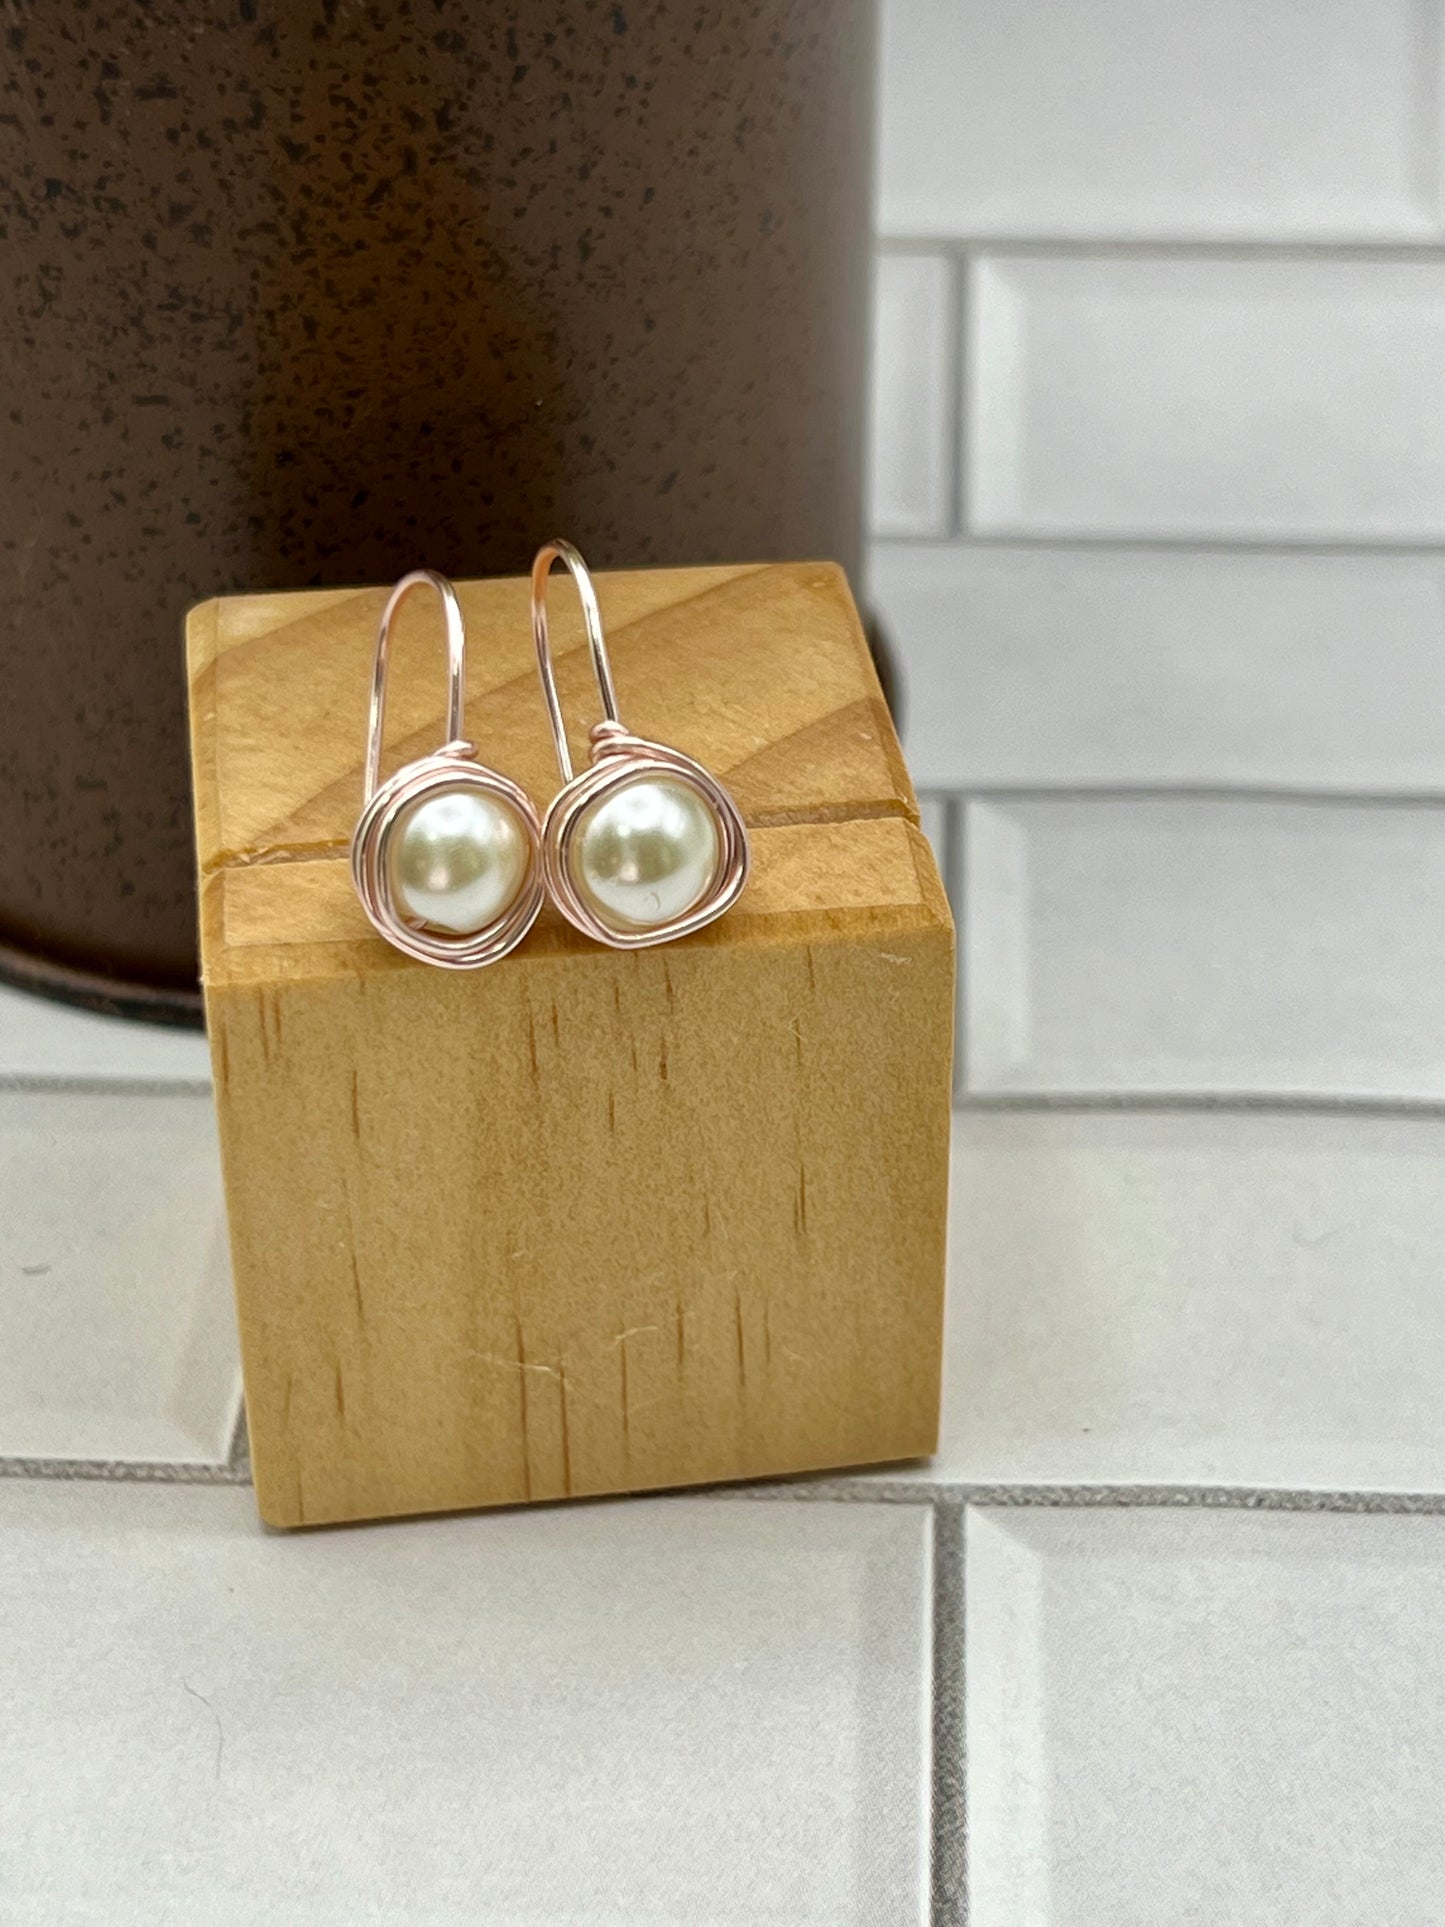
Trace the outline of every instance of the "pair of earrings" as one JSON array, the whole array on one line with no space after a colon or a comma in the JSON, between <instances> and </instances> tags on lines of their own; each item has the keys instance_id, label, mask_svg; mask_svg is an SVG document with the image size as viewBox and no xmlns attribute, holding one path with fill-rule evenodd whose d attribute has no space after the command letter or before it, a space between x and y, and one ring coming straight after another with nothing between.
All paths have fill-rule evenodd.
<instances>
[{"instance_id":1,"label":"pair of earrings","mask_svg":"<svg viewBox=\"0 0 1445 1927\"><path fill-rule=\"evenodd\" d=\"M736 805L723 787L690 756L633 735L621 724L596 593L585 564L574 546L558 539L538 551L531 574L531 612L542 690L564 785L540 820L527 794L512 780L479 762L463 733L465 638L460 606L450 581L432 571L416 570L396 583L378 623L361 813L351 845L352 876L361 905L378 933L411 957L446 968L475 968L500 959L524 939L548 893L574 927L618 950L642 948L691 934L725 913L744 887L750 862L746 833ZM447 739L439 749L380 781L390 633L401 603L420 586L436 591L444 609L448 670ZM548 579L560 560L577 587L604 716L590 731L591 765L574 775L552 662L546 607Z\"/></svg>"}]
</instances>

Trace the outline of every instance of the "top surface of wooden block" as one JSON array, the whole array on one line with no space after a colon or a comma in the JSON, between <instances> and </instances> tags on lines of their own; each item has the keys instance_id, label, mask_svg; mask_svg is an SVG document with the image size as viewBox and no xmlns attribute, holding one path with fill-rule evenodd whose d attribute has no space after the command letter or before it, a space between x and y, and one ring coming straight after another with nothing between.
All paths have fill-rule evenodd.
<instances>
[{"instance_id":1,"label":"top surface of wooden block","mask_svg":"<svg viewBox=\"0 0 1445 1927\"><path fill-rule=\"evenodd\" d=\"M740 906L701 940L736 940L782 913L912 908L947 920L931 861L916 835L917 805L845 578L832 563L617 572L595 578L626 727L694 755L729 787L753 836L754 873ZM346 967L320 953L364 944L375 967L402 962L370 931L351 892L346 857L359 809L375 633L387 587L219 598L192 610L187 629L205 975L214 984L222 957L234 979ZM561 785L537 676L526 579L457 583L468 631L466 732L483 760L519 782L542 811ZM445 681L441 615L434 600L419 593L404 606L393 638L383 774L439 746L444 733ZM559 572L549 604L558 677L576 767L586 766L587 731L600 714L574 589ZM548 909L519 955L586 945Z\"/></svg>"},{"instance_id":2,"label":"top surface of wooden block","mask_svg":"<svg viewBox=\"0 0 1445 1927\"><path fill-rule=\"evenodd\" d=\"M700 760L729 786L748 824L917 811L845 579L831 563L609 573L596 578L623 720L636 733L674 745ZM219 598L192 611L188 627L201 872L233 864L345 852L358 814L375 628L388 591L384 588ZM538 685L525 579L457 583L468 634L466 732L483 760L515 778L543 810L560 783ZM441 620L435 601L419 593L402 609L393 642L384 772L441 745L445 692ZM560 687L577 766L585 766L586 731L599 716L574 589L559 573L549 603Z\"/></svg>"}]
</instances>

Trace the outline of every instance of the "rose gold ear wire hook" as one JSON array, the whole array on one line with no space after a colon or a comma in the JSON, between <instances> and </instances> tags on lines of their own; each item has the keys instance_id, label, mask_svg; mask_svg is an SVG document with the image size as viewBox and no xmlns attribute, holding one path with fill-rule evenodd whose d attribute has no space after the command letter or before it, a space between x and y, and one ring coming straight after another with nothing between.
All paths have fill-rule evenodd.
<instances>
[{"instance_id":1,"label":"rose gold ear wire hook","mask_svg":"<svg viewBox=\"0 0 1445 1927\"><path fill-rule=\"evenodd\" d=\"M388 597L377 628L364 773L364 801L351 842L351 874L360 905L376 931L397 949L419 961L451 969L475 969L504 957L522 939L538 914L544 895L538 814L524 790L504 774L478 761L471 743L463 739L465 626L458 598L449 580L430 570L416 570L401 578ZM439 596L445 620L448 681L445 742L437 749L404 764L381 782L389 647L394 616L407 594L426 586Z\"/></svg>"},{"instance_id":2,"label":"rose gold ear wire hook","mask_svg":"<svg viewBox=\"0 0 1445 1927\"><path fill-rule=\"evenodd\" d=\"M587 640L606 722L620 727L620 719L598 601L587 565L573 544L557 538L542 547L534 559L531 575L531 616L543 691L563 782L571 784L574 774L552 660L546 605L548 582L554 562L561 560L573 577L581 604Z\"/></svg>"},{"instance_id":3,"label":"rose gold ear wire hook","mask_svg":"<svg viewBox=\"0 0 1445 1927\"><path fill-rule=\"evenodd\" d=\"M613 948L636 949L690 935L720 916L736 899L746 882L750 860L747 833L735 803L721 783L693 758L677 749L635 736L621 724L594 584L579 552L560 538L541 547L533 563L530 607L539 671L563 784L548 808L542 829L542 865L548 889L562 914L580 931ZM549 641L546 598L552 565L563 561L576 583L603 714L590 731L590 768L574 776Z\"/></svg>"},{"instance_id":4,"label":"rose gold ear wire hook","mask_svg":"<svg viewBox=\"0 0 1445 1927\"><path fill-rule=\"evenodd\" d=\"M371 802L379 783L383 742L390 633L395 616L410 593L418 587L431 587L441 599L445 618L448 677L446 749L461 748L464 721L465 632L462 612L453 586L447 579L432 570L418 569L402 577L390 593L378 623L370 704L363 798L363 808Z\"/></svg>"}]
</instances>

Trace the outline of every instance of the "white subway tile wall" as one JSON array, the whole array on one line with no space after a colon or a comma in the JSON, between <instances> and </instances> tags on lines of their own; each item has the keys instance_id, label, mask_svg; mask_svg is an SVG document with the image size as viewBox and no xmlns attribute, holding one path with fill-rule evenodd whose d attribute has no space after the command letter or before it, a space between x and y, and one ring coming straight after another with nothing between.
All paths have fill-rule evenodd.
<instances>
[{"instance_id":1,"label":"white subway tile wall","mask_svg":"<svg viewBox=\"0 0 1445 1927\"><path fill-rule=\"evenodd\" d=\"M1295 0L1276 6L1249 0L1047 0L884 0L881 216L885 233L917 237L1140 238L1427 241L1438 237L1436 7L1433 0Z\"/></svg>"},{"instance_id":2,"label":"white subway tile wall","mask_svg":"<svg viewBox=\"0 0 1445 1927\"><path fill-rule=\"evenodd\" d=\"M939 256L891 254L877 260L875 286L875 378L872 397L871 527L886 536L942 536L951 532L955 449L954 410L949 403L960 373L957 369L953 263Z\"/></svg>"},{"instance_id":3,"label":"white subway tile wall","mask_svg":"<svg viewBox=\"0 0 1445 1927\"><path fill-rule=\"evenodd\" d=\"M1445 794L1445 557L1435 554L1315 554L886 542L872 550L872 588L905 664L905 730L914 780L929 791L1153 788L1398 795Z\"/></svg>"},{"instance_id":4,"label":"white subway tile wall","mask_svg":"<svg viewBox=\"0 0 1445 1927\"><path fill-rule=\"evenodd\" d=\"M977 1018L966 1062L968 1092L1048 1092L1085 1096L1134 1092L1427 1101L1445 1089L1445 973L1441 969L1445 875L1445 810L1437 805L1269 802L1153 797L974 800L965 806L962 861L970 901L961 958L961 1006Z\"/></svg>"},{"instance_id":5,"label":"white subway tile wall","mask_svg":"<svg viewBox=\"0 0 1445 1927\"><path fill-rule=\"evenodd\" d=\"M1127 257L1100 254L1059 258L982 256L972 268L966 360L967 496L979 534L1179 537L1227 541L1435 541L1445 537L1445 262Z\"/></svg>"},{"instance_id":6,"label":"white subway tile wall","mask_svg":"<svg viewBox=\"0 0 1445 1927\"><path fill-rule=\"evenodd\" d=\"M884 0L872 599L900 662L905 740L917 783L939 804L964 959L960 1041L963 1098L1175 1097L1445 1103L1445 1053L1429 963L1445 920L1445 877L1428 808L1380 813L1376 800L1445 801L1445 206L1442 202L1442 0L1306 0L1283 10L1219 1L1088 0ZM951 431L958 471L940 493L933 433Z\"/></svg>"}]
</instances>

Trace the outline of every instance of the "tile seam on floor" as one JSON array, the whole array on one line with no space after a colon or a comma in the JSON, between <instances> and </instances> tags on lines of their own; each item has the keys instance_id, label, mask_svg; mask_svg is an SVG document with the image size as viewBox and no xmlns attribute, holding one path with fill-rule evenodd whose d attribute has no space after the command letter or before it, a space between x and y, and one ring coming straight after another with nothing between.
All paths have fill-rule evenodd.
<instances>
[{"instance_id":1,"label":"tile seam on floor","mask_svg":"<svg viewBox=\"0 0 1445 1927\"><path fill-rule=\"evenodd\" d=\"M1445 1491L1209 1485L1115 1484L1055 1484L1031 1482L978 1482L899 1478L871 1481L856 1479L821 1480L805 1485L780 1481L759 1485L700 1488L709 1495L763 1501L912 1504L1001 1507L1133 1507L1423 1514L1445 1514Z\"/></svg>"},{"instance_id":2,"label":"tile seam on floor","mask_svg":"<svg viewBox=\"0 0 1445 1927\"><path fill-rule=\"evenodd\" d=\"M1175 1091L1142 1091L1129 1088L1074 1090L1013 1090L976 1087L961 1093L954 1104L955 1113L1156 1113L1167 1112L1375 1117L1417 1120L1436 1119L1445 1114L1445 1096L1387 1096L1308 1092L1179 1090Z\"/></svg>"},{"instance_id":3,"label":"tile seam on floor","mask_svg":"<svg viewBox=\"0 0 1445 1927\"><path fill-rule=\"evenodd\" d=\"M965 1610L963 1550L963 1505L950 1497L935 1503L932 1516L933 1545L931 1662L930 1919L933 1927L967 1927L967 1824L965 1771L964 1671L966 1663L964 1640Z\"/></svg>"},{"instance_id":4,"label":"tile seam on floor","mask_svg":"<svg viewBox=\"0 0 1445 1927\"><path fill-rule=\"evenodd\" d=\"M0 1458L0 1479L36 1479L53 1481L159 1483L231 1486L250 1484L249 1466L232 1462L119 1461L10 1457Z\"/></svg>"},{"instance_id":5,"label":"tile seam on floor","mask_svg":"<svg viewBox=\"0 0 1445 1927\"><path fill-rule=\"evenodd\" d=\"M1067 1484L839 1478L803 1484L782 1479L759 1484L735 1483L604 1492L579 1496L577 1503L633 1498L697 1498L724 1501L915 1505L936 1509L1112 1507L1420 1515L1445 1514L1445 1491L1137 1484ZM248 1457L239 1442L228 1462L107 1461L68 1459L0 1457L0 1478L244 1486L252 1483Z\"/></svg>"},{"instance_id":6,"label":"tile seam on floor","mask_svg":"<svg viewBox=\"0 0 1445 1927\"><path fill-rule=\"evenodd\" d=\"M1361 1489L1225 1486L1178 1486L1146 1484L1098 1484L1080 1485L947 1483L938 1488L940 1499L968 1506L1007 1508L1120 1507L1338 1513L1445 1514L1445 1491L1390 1491Z\"/></svg>"},{"instance_id":7,"label":"tile seam on floor","mask_svg":"<svg viewBox=\"0 0 1445 1927\"><path fill-rule=\"evenodd\" d=\"M146 1076L113 1076L91 1073L33 1073L21 1071L0 1073L0 1093L32 1095L144 1097L211 1097L213 1086L209 1079L161 1074Z\"/></svg>"},{"instance_id":8,"label":"tile seam on floor","mask_svg":"<svg viewBox=\"0 0 1445 1927\"><path fill-rule=\"evenodd\" d=\"M237 1399L227 1462L227 1468L237 1484L252 1484L248 1425L243 1389Z\"/></svg>"}]
</instances>

